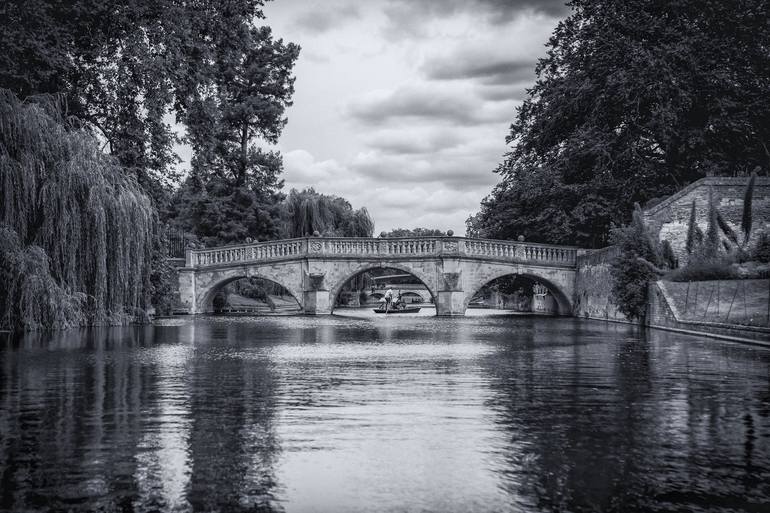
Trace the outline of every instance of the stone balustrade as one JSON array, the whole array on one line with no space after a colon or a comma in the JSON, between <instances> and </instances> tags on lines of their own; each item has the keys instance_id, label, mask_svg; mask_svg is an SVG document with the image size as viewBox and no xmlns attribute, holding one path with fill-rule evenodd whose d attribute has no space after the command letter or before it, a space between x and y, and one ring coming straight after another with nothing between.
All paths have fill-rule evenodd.
<instances>
[{"instance_id":1,"label":"stone balustrade","mask_svg":"<svg viewBox=\"0 0 770 513\"><path fill-rule=\"evenodd\" d=\"M566 267L574 267L576 263L577 248L520 242L456 237L395 238L318 238L314 237L272 241L204 249L188 249L186 253L186 268L204 268L236 264L309 258L428 258L452 256L475 259Z\"/></svg>"},{"instance_id":2,"label":"stone balustrade","mask_svg":"<svg viewBox=\"0 0 770 513\"><path fill-rule=\"evenodd\" d=\"M186 267L206 267L240 263L295 258L301 258L306 256L306 239L293 239L291 240L283 240L207 249L188 249L186 255Z\"/></svg>"}]
</instances>

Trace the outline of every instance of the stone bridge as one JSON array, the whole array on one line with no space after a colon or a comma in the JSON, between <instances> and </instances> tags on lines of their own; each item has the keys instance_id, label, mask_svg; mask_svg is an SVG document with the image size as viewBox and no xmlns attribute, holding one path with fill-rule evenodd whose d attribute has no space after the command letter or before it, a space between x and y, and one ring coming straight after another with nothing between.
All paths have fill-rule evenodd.
<instances>
[{"instance_id":1,"label":"stone bridge","mask_svg":"<svg viewBox=\"0 0 770 513\"><path fill-rule=\"evenodd\" d=\"M577 248L520 242L453 237L393 238L325 238L311 237L205 249L187 249L185 257L185 267L179 270L180 300L190 314L213 312L213 298L224 285L240 278L255 277L270 280L284 287L292 294L306 314L331 314L337 296L350 278L375 268L393 268L412 274L424 284L432 296L439 316L459 316L464 314L470 300L481 287L498 278L508 275L521 275L533 278L546 286L553 299L552 311L561 315L571 315L575 293L575 284Z\"/></svg>"}]
</instances>

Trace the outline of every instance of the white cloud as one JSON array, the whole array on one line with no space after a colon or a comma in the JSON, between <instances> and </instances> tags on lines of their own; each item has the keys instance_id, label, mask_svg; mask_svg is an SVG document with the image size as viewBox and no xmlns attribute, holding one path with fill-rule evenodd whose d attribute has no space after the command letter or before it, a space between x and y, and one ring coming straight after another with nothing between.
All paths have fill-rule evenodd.
<instances>
[{"instance_id":1,"label":"white cloud","mask_svg":"<svg viewBox=\"0 0 770 513\"><path fill-rule=\"evenodd\" d=\"M557 20L552 16L566 12L560 0L391 0L315 2L283 0L266 4L267 22L278 36L303 46L297 66L294 105L288 112L289 122L278 146L284 156L286 189L312 187L321 192L345 197L356 208L366 206L375 220L377 232L398 227L411 228L420 226L464 233L464 222L499 180L493 172L507 149L504 139L526 88L533 84L534 62L545 53L544 45ZM347 14L336 20L327 13L338 10Z\"/></svg>"}]
</instances>

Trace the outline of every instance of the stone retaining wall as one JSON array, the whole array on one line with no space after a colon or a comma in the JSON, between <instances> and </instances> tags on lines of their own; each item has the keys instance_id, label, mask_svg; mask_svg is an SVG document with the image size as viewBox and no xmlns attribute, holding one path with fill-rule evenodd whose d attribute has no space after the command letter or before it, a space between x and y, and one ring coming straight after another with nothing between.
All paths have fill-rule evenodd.
<instances>
[{"instance_id":1,"label":"stone retaining wall","mask_svg":"<svg viewBox=\"0 0 770 513\"><path fill-rule=\"evenodd\" d=\"M611 292L613 280L610 271L610 265L612 261L618 254L618 249L615 245L603 249L580 251L577 257L577 265L574 306L574 315L578 317L606 320L629 322L625 315L618 311L617 307L613 301Z\"/></svg>"},{"instance_id":2,"label":"stone retaining wall","mask_svg":"<svg viewBox=\"0 0 770 513\"><path fill-rule=\"evenodd\" d=\"M678 319L670 305L674 303L666 294L665 288L656 283L652 283L649 290L648 300L647 325L654 328L669 329L692 332L698 332L708 336L712 336L750 340L765 345L770 341L770 329L755 327L734 325L711 322L705 322L685 321Z\"/></svg>"}]
</instances>

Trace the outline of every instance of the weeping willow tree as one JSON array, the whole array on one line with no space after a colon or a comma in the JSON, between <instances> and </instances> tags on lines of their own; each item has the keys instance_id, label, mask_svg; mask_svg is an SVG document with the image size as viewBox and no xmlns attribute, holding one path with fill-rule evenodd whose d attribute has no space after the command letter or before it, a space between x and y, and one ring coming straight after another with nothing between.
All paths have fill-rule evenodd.
<instances>
[{"instance_id":1,"label":"weeping willow tree","mask_svg":"<svg viewBox=\"0 0 770 513\"><path fill-rule=\"evenodd\" d=\"M317 232L324 236L367 237L372 237L374 230L374 224L365 207L355 211L347 200L339 197L321 194L310 188L299 192L293 188L285 201L283 207L283 236L290 238L307 236Z\"/></svg>"},{"instance_id":2,"label":"weeping willow tree","mask_svg":"<svg viewBox=\"0 0 770 513\"><path fill-rule=\"evenodd\" d=\"M3 227L3 273L16 278L12 287L4 287L0 294L2 324L12 329L58 328L86 324L117 324L132 321L147 305L147 293L150 289L150 262L153 238L158 227L155 212L150 200L129 175L123 172L113 159L101 152L98 140L62 115L66 110L55 97L22 103L8 90L0 90L0 223Z\"/></svg>"}]
</instances>

